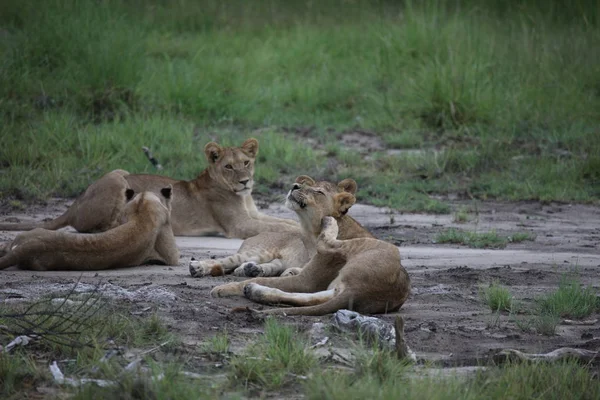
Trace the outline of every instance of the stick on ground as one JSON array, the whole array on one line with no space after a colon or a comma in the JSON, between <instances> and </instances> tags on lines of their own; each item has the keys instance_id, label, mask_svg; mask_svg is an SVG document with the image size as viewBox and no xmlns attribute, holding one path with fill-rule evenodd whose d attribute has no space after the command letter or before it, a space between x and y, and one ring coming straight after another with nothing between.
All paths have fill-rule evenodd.
<instances>
[{"instance_id":1,"label":"stick on ground","mask_svg":"<svg viewBox=\"0 0 600 400\"><path fill-rule=\"evenodd\" d=\"M144 153L148 159L157 170L161 170L164 168L163 167L159 162L153 155L149 148L145 146L143 146L142 149Z\"/></svg>"}]
</instances>

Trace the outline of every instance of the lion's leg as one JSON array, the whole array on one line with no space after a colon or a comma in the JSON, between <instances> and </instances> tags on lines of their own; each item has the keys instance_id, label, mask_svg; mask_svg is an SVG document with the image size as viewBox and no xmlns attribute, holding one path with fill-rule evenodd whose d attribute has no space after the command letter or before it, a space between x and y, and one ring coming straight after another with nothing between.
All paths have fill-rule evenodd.
<instances>
[{"instance_id":1,"label":"lion's leg","mask_svg":"<svg viewBox=\"0 0 600 400\"><path fill-rule=\"evenodd\" d=\"M285 265L281 259L275 259L270 262L258 264L258 263L252 261L246 262L236 268L233 274L236 276L247 277L268 277L279 276L285 269Z\"/></svg>"},{"instance_id":2,"label":"lion's leg","mask_svg":"<svg viewBox=\"0 0 600 400\"><path fill-rule=\"evenodd\" d=\"M317 244L317 251L320 253L327 253L336 252L338 248L342 246L343 241L337 239L339 231L338 225L335 219L331 217L323 217L321 227L321 232L318 237Z\"/></svg>"},{"instance_id":3,"label":"lion's leg","mask_svg":"<svg viewBox=\"0 0 600 400\"><path fill-rule=\"evenodd\" d=\"M313 282L310 276L300 275L295 276L277 277L270 277L255 278L239 282L234 282L217 286L211 290L211 297L243 296L245 286L250 283L257 283L261 285L279 289L288 292L298 292L305 293L316 292L319 290L318 286L318 282Z\"/></svg>"},{"instance_id":4,"label":"lion's leg","mask_svg":"<svg viewBox=\"0 0 600 400\"><path fill-rule=\"evenodd\" d=\"M335 289L331 289L313 293L286 292L276 288L272 288L255 283L249 283L244 288L244 293L245 297L255 302L265 304L286 304L294 306L308 306L321 304L333 298L335 294Z\"/></svg>"},{"instance_id":5,"label":"lion's leg","mask_svg":"<svg viewBox=\"0 0 600 400\"><path fill-rule=\"evenodd\" d=\"M215 276L220 276L232 272L243 263L248 262L262 263L270 261L274 258L270 252L264 251L259 252L249 252L237 253L231 256L219 259L196 260L192 260L189 265L190 273L192 277Z\"/></svg>"},{"instance_id":6,"label":"lion's leg","mask_svg":"<svg viewBox=\"0 0 600 400\"><path fill-rule=\"evenodd\" d=\"M287 268L284 272L282 272L280 276L284 277L285 276L292 276L301 274L302 268L297 267Z\"/></svg>"}]
</instances>

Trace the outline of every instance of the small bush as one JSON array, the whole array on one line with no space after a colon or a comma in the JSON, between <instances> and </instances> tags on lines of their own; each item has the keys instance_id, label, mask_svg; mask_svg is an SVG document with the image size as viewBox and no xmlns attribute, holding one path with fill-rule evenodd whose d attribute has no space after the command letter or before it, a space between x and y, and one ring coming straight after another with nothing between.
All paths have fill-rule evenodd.
<instances>
[{"instance_id":1,"label":"small bush","mask_svg":"<svg viewBox=\"0 0 600 400\"><path fill-rule=\"evenodd\" d=\"M565 318L584 318L595 312L598 308L597 299L597 294L591 286L583 287L577 280L564 277L560 281L558 290L539 299L539 306L542 313L559 316Z\"/></svg>"},{"instance_id":2,"label":"small bush","mask_svg":"<svg viewBox=\"0 0 600 400\"><path fill-rule=\"evenodd\" d=\"M488 306L492 312L501 311L511 311L512 307L512 296L509 290L505 287L499 284L499 282L492 282L489 286L482 289L481 292L481 296L483 300Z\"/></svg>"}]
</instances>

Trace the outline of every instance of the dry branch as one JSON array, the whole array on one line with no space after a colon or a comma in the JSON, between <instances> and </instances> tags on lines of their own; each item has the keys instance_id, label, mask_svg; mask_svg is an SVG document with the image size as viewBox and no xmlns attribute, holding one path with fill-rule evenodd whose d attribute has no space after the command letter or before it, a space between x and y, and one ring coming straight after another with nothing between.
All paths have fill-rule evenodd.
<instances>
[{"instance_id":1,"label":"dry branch","mask_svg":"<svg viewBox=\"0 0 600 400\"><path fill-rule=\"evenodd\" d=\"M574 359L584 363L600 364L600 352L582 349L568 348L560 348L548 353L542 353L538 354L534 353L526 353L512 349L508 349L502 350L495 355L493 359L497 362L514 361L545 362L555 362L566 359Z\"/></svg>"},{"instance_id":2,"label":"dry branch","mask_svg":"<svg viewBox=\"0 0 600 400\"><path fill-rule=\"evenodd\" d=\"M163 167L159 162L153 155L149 148L145 146L143 146L142 149L144 153L153 166L158 170L162 170L164 168Z\"/></svg>"}]
</instances>

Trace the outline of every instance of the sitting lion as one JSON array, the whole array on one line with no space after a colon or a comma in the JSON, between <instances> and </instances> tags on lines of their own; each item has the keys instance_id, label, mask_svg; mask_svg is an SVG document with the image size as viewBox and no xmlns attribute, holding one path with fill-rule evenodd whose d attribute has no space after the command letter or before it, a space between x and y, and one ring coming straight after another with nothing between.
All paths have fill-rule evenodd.
<instances>
[{"instance_id":1,"label":"sitting lion","mask_svg":"<svg viewBox=\"0 0 600 400\"><path fill-rule=\"evenodd\" d=\"M254 164L259 145L257 139L249 138L239 147L222 147L213 142L208 143L204 150L209 165L198 177L190 181L180 181L165 176L141 174L131 174L122 170L113 171L89 187L62 216L38 226L53 230L70 225L80 232L95 232L107 229L115 225L116 217L106 210L114 210L114 199L110 197L110 185L120 175L135 192L152 191L158 193L159 189L172 184L174 194L171 219L174 235L195 236L218 233L231 237L244 239L266 231L281 232L298 231L298 225L295 221L268 216L259 212L251 196L253 184ZM26 230L35 228L39 224L0 224L0 230ZM94 219L93 224L87 219Z\"/></svg>"},{"instance_id":2,"label":"sitting lion","mask_svg":"<svg viewBox=\"0 0 600 400\"><path fill-rule=\"evenodd\" d=\"M295 307L266 310L267 314L280 312L290 315L322 315L346 308L363 313L384 313L398 310L406 300L410 292L410 278L402 266L398 249L392 244L376 239L357 222L345 213L355 202L356 183L352 180L346 179L336 186L328 182L315 182L308 177L299 177L287 198L286 205L297 213L303 230L303 242L316 248L316 253L297 275L271 278L258 278L216 286L211 292L212 297L243 295L256 302L268 304L287 304Z\"/></svg>"},{"instance_id":3,"label":"sitting lion","mask_svg":"<svg viewBox=\"0 0 600 400\"><path fill-rule=\"evenodd\" d=\"M219 259L210 259L198 261L193 259L189 265L190 272L193 277L218 276L232 272L236 276L246 276L250 277L263 276L285 276L298 274L300 270L316 253L316 246L311 236L305 237L300 229L295 232L283 233L265 232L245 240L236 254L231 256ZM330 191L332 196L337 193L342 192L355 193L357 188L353 180L347 179L336 185L326 182L318 182L321 187L320 192ZM366 229L355 230L353 225L345 224L340 235L341 239L360 237L373 237ZM350 217L343 214L337 208L328 208L325 215L332 216L338 219L342 218L349 219ZM301 176L296 179L295 188L307 183L314 187L318 185L309 177ZM287 201L288 206L295 204ZM349 209L352 204L348 204Z\"/></svg>"},{"instance_id":4,"label":"sitting lion","mask_svg":"<svg viewBox=\"0 0 600 400\"><path fill-rule=\"evenodd\" d=\"M41 271L50 270L82 270L86 271L135 266L150 262L171 265L178 265L179 252L176 246L170 222L172 187L160 189L160 195L150 192L143 192L133 197L134 191L129 188L114 195L123 196L124 201L131 199L126 205L122 213L123 224L102 233L83 234L48 230L39 228L20 234L10 243L4 246L0 253L5 253L0 259L0 270L16 264L21 268Z\"/></svg>"}]
</instances>

